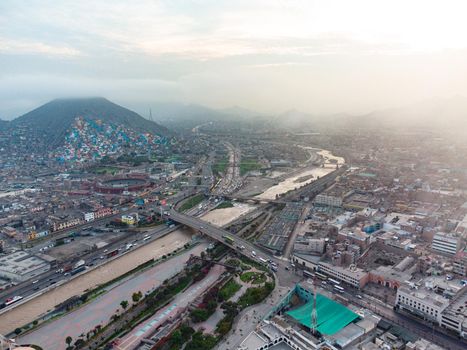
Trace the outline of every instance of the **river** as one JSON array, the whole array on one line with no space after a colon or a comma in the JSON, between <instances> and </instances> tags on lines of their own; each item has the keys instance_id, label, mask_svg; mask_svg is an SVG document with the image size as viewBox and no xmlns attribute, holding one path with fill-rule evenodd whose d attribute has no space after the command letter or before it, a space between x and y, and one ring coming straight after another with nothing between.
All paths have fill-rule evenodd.
<instances>
[{"instance_id":1,"label":"river","mask_svg":"<svg viewBox=\"0 0 467 350\"><path fill-rule=\"evenodd\" d=\"M202 244L146 271L122 282L108 292L98 297L90 303L75 311L45 325L19 338L22 343L34 343L45 346L43 349L60 350L65 348L64 338L69 335L75 339L82 333L88 331L97 325L105 323L118 308L121 300L131 300L132 293L136 291L146 292L158 286L162 281L179 272L191 253L198 254L207 246ZM0 334L7 334L19 327L31 322L58 304L75 295L79 295L88 289L109 281L129 271L140 264L152 258L157 258L182 246L191 240L191 233L187 230L176 230L167 236L136 249L125 255L91 271L34 299L16 307L0 316ZM247 204L235 203L234 207L213 210L202 216L206 221L221 226L226 224L254 209L255 207Z\"/></svg>"},{"instance_id":2,"label":"river","mask_svg":"<svg viewBox=\"0 0 467 350\"><path fill-rule=\"evenodd\" d=\"M259 199L269 199L267 200L275 199L277 195L283 194L287 192L303 186L309 184L314 181L319 177L323 177L336 169L336 164L340 165L344 164L344 158L335 156L329 150L317 150L317 154L324 159L323 167L314 167L306 169L293 176L288 178L269 188L255 197ZM313 149L310 147L302 147L308 149Z\"/></svg>"}]
</instances>

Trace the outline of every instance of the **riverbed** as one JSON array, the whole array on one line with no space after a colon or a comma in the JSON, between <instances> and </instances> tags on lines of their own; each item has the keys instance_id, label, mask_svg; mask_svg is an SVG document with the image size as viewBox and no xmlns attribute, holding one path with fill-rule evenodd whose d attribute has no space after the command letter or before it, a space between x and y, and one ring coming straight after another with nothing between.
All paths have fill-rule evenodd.
<instances>
[{"instance_id":1,"label":"riverbed","mask_svg":"<svg viewBox=\"0 0 467 350\"><path fill-rule=\"evenodd\" d=\"M262 193L256 196L256 198L269 200L274 199L279 195L281 195L287 192L309 184L316 180L318 177L322 177L330 173L336 169L336 166L344 164L344 158L335 156L329 150L320 150L315 153L324 158L323 167L314 167L302 170L302 172L296 173L292 176L267 189Z\"/></svg>"}]
</instances>

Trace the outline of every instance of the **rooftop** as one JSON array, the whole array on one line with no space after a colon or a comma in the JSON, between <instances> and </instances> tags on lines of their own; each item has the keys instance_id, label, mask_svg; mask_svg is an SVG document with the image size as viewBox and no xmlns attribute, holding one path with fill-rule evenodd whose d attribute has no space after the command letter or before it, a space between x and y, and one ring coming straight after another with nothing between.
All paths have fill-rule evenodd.
<instances>
[{"instance_id":1,"label":"rooftop","mask_svg":"<svg viewBox=\"0 0 467 350\"><path fill-rule=\"evenodd\" d=\"M359 316L344 306L318 293L316 297L317 317L317 329L321 334L332 335L338 332L350 323L359 318ZM311 328L311 317L313 306L313 300L307 301L307 303L287 312L288 315L306 327Z\"/></svg>"},{"instance_id":2,"label":"rooftop","mask_svg":"<svg viewBox=\"0 0 467 350\"><path fill-rule=\"evenodd\" d=\"M3 271L7 273L11 273L15 274L20 275L26 274L36 269L44 266L47 262L35 256L32 256L27 253L23 251L19 251L6 255L0 256L0 271Z\"/></svg>"}]
</instances>

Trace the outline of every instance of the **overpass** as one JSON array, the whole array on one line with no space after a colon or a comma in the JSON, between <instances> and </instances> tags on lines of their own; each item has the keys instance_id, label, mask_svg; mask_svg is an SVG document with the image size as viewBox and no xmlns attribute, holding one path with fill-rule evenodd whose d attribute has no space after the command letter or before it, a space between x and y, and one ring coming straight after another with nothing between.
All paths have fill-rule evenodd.
<instances>
[{"instance_id":1,"label":"overpass","mask_svg":"<svg viewBox=\"0 0 467 350\"><path fill-rule=\"evenodd\" d=\"M262 249L255 246L251 243L233 234L228 231L213 225L207 222L195 217L180 213L172 209L168 213L171 220L191 228L215 240L224 244L230 248L247 257L252 258L251 251L256 251L261 258L269 259L279 265L284 262L276 258L271 253L267 252ZM235 241L232 244L223 237L227 235Z\"/></svg>"}]
</instances>

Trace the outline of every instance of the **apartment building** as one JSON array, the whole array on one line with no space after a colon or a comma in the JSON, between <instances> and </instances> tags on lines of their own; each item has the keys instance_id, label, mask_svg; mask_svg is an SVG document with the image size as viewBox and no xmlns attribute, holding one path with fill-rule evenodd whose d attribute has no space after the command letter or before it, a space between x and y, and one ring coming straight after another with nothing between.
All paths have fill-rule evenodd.
<instances>
[{"instance_id":1,"label":"apartment building","mask_svg":"<svg viewBox=\"0 0 467 350\"><path fill-rule=\"evenodd\" d=\"M461 246L461 238L442 232L438 232L433 236L432 243L431 247L434 252L446 255L455 255L460 250Z\"/></svg>"}]
</instances>

